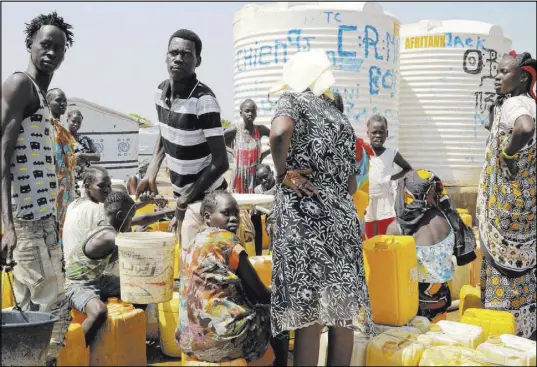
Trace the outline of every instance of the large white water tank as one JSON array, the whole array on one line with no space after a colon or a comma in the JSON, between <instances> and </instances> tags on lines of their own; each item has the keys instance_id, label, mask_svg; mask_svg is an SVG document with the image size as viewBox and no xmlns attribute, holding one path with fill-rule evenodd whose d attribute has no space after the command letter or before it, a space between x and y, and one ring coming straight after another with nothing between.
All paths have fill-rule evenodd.
<instances>
[{"instance_id":1,"label":"large white water tank","mask_svg":"<svg viewBox=\"0 0 537 367\"><path fill-rule=\"evenodd\" d=\"M278 95L267 98L267 91L281 78L283 65L294 53L316 49L324 49L332 62L336 83L333 90L341 93L346 107L345 113L353 125L358 136L365 137L365 123L370 116L377 113L387 116L390 126L389 146L397 146L398 116L399 44L399 21L393 16L385 12L380 4L373 2L281 2L262 5L248 4L234 15L234 92L235 124L240 121L239 104L247 98L253 99L259 108L256 123L270 125Z\"/></svg>"},{"instance_id":2,"label":"large white water tank","mask_svg":"<svg viewBox=\"0 0 537 367\"><path fill-rule=\"evenodd\" d=\"M399 142L400 151L414 168L424 168L432 170L449 186L477 187L484 158L486 140L489 134L484 125L488 120L488 110L495 97L493 84L501 57L510 50L511 40L505 36L499 26L480 22L465 20L453 20L447 21L425 20L418 23L401 26L401 43L400 66L401 80L399 117L400 121Z\"/></svg>"}]
</instances>

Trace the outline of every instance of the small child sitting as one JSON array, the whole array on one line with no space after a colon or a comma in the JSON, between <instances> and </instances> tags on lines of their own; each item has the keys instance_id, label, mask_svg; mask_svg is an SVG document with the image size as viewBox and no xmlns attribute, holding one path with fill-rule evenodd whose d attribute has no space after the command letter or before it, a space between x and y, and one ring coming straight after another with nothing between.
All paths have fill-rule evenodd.
<instances>
[{"instance_id":1,"label":"small child sitting","mask_svg":"<svg viewBox=\"0 0 537 367\"><path fill-rule=\"evenodd\" d=\"M232 195L223 191L217 191L207 194L201 206L201 214L206 225L190 243L187 249L183 248L181 257L179 324L176 333L176 339L184 353L201 361L216 363L243 358L249 362L257 360L264 355L270 342L275 353L275 365L283 366L287 365L287 354L288 342L287 338L271 339L270 308L271 291L265 287L249 260L246 252L236 235L239 225L239 207Z\"/></svg>"},{"instance_id":2,"label":"small child sitting","mask_svg":"<svg viewBox=\"0 0 537 367\"><path fill-rule=\"evenodd\" d=\"M120 296L120 277L104 271L117 258L118 252L115 242L117 233L130 231L135 205L134 201L127 193L120 191L112 191L104 201L104 208L105 216L104 220L100 221L98 227L90 232L87 237L79 239L76 245L71 252L66 262L66 276L65 289L66 295L72 307L88 316L81 325L85 333L87 346L91 345L99 329L107 319L107 308L101 299Z\"/></svg>"}]
</instances>

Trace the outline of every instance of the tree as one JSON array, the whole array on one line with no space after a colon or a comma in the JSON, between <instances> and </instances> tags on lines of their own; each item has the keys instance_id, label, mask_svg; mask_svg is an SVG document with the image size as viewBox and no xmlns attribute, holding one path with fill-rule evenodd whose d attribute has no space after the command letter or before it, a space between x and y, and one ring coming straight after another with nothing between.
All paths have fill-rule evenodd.
<instances>
[{"instance_id":1,"label":"tree","mask_svg":"<svg viewBox=\"0 0 537 367\"><path fill-rule=\"evenodd\" d=\"M231 121L227 120L226 121L225 119L221 121L223 129L224 128L226 128L231 127L232 123Z\"/></svg>"},{"instance_id":2,"label":"tree","mask_svg":"<svg viewBox=\"0 0 537 367\"><path fill-rule=\"evenodd\" d=\"M148 119L139 115L134 113L131 113L128 115L138 120L139 126L141 128L148 128L154 125L153 124L149 119Z\"/></svg>"}]
</instances>

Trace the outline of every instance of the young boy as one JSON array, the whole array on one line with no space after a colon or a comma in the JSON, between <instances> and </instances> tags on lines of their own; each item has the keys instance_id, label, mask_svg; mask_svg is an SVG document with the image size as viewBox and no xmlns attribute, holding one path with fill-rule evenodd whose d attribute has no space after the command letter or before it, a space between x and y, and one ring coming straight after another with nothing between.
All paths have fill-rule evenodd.
<instances>
[{"instance_id":1,"label":"young boy","mask_svg":"<svg viewBox=\"0 0 537 367\"><path fill-rule=\"evenodd\" d=\"M120 281L119 276L104 272L105 270L118 254L115 242L117 233L130 231L132 219L134 215L135 205L133 200L127 193L120 191L113 191L105 198L104 205L105 217L99 224L97 228L91 231L87 237L81 238L71 252L66 262L66 295L72 307L88 316L81 325L85 333L87 346L91 345L99 328L103 325L107 318L107 308L101 299L120 296Z\"/></svg>"},{"instance_id":2,"label":"young boy","mask_svg":"<svg viewBox=\"0 0 537 367\"><path fill-rule=\"evenodd\" d=\"M253 191L257 194L263 194L274 195L276 186L275 187L275 182L274 175L269 165L263 164L258 164L256 171L256 181L257 185Z\"/></svg>"}]
</instances>

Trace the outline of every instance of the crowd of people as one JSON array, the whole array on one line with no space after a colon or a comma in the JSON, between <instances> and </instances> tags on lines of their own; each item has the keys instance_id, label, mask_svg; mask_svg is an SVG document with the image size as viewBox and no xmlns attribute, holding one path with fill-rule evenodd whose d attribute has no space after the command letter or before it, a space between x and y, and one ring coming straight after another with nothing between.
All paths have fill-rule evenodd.
<instances>
[{"instance_id":1,"label":"crowd of people","mask_svg":"<svg viewBox=\"0 0 537 367\"><path fill-rule=\"evenodd\" d=\"M72 27L54 12L34 18L26 27L26 45L31 57L26 71L11 74L2 85L2 158L1 167L2 231L2 264L13 273L15 299L22 309L50 312L57 317L48 352L47 365L54 365L70 321L70 307L88 315L82 324L88 346L107 317L106 297L120 295L116 240L117 233L142 229L152 222L167 218L181 245L177 342L187 355L210 363L243 358L250 362L259 359L270 346L275 354L274 365L287 365L289 331L295 331L294 365L317 365L321 329L328 327L328 365L349 365L353 346L353 329L375 335L364 267L362 240L383 234L413 236L417 246L420 315L433 319L451 306L449 284L454 275L453 254L461 266L474 260L476 243L471 230L463 224L440 178L428 170L412 167L396 149L385 147L389 122L381 115L371 116L366 124L369 144L357 137L345 113L341 96L330 91L336 81L324 51L298 52L284 65L283 78L268 94L281 92L270 127L255 124L257 105L249 98L240 105L242 124L223 130L218 101L211 89L197 78L196 69L201 63L202 41L193 31L181 29L170 36L165 59L169 77L158 85L155 101L160 132L151 160L142 173L130 179L124 190L113 190L109 173L96 164L101 158L90 138L78 134L83 117L80 111L69 111L66 129L60 120L66 111L67 99L62 89L47 89L74 40ZM536 62L530 54L511 52L501 60L495 82L497 98L490 111L489 135L479 188L477 212L480 245L484 256L481 274L481 298L485 308L509 311L515 316L518 334L535 340L536 276L536 173L535 94ZM261 214L240 210L232 193L274 195L274 203L269 222L273 267L271 288L265 286L249 261L243 242L237 235L241 226L250 226L256 235L256 254L261 254ZM167 162L176 208L135 216L135 211L151 201L158 202L156 178L164 158ZM358 215L352 197L365 187L370 200L363 219ZM226 144L234 150L234 161L230 168ZM271 154L275 172L261 161ZM270 148L262 152L261 138L268 137ZM229 187L223 175L231 168Z\"/></svg>"}]
</instances>

